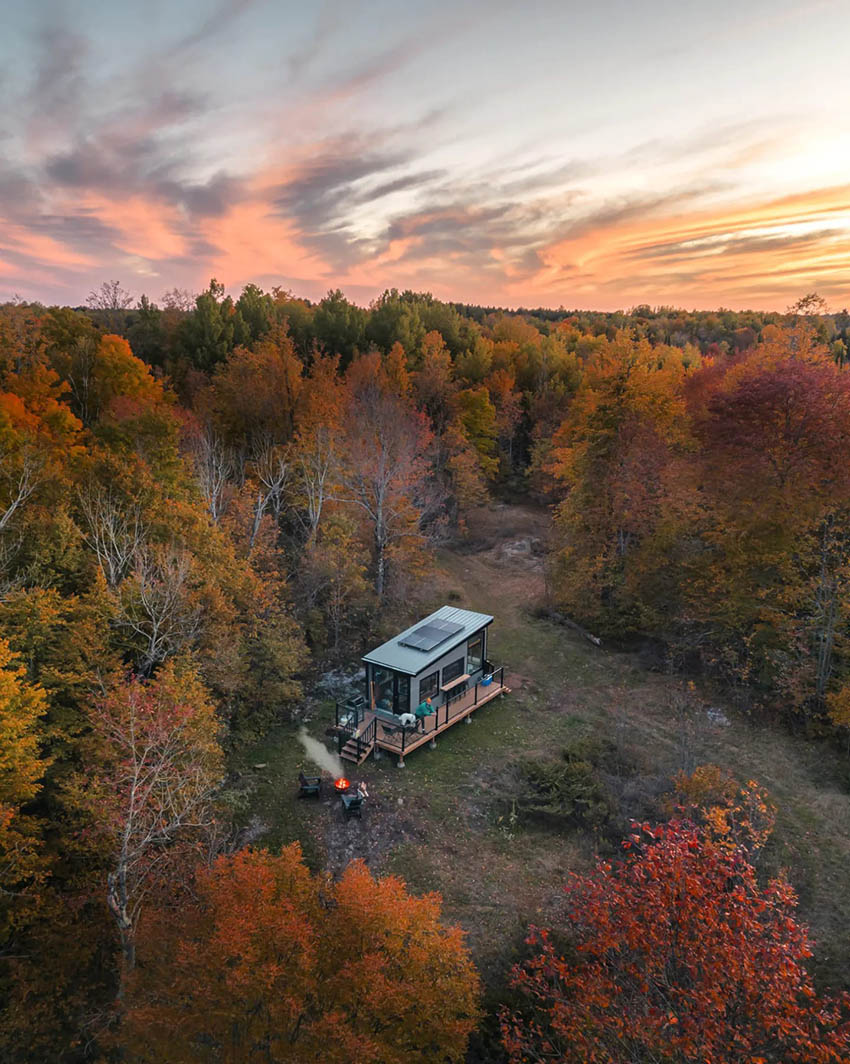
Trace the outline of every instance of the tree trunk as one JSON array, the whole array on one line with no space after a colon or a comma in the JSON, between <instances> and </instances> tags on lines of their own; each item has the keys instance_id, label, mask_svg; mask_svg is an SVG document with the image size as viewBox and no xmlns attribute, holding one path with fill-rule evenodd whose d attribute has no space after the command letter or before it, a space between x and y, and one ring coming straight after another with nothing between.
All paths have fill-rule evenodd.
<instances>
[{"instance_id":1,"label":"tree trunk","mask_svg":"<svg viewBox=\"0 0 850 1064\"><path fill-rule=\"evenodd\" d=\"M376 567L375 586L377 595L379 599L383 598L385 581L385 546L381 540L376 538Z\"/></svg>"},{"instance_id":2,"label":"tree trunk","mask_svg":"<svg viewBox=\"0 0 850 1064\"><path fill-rule=\"evenodd\" d=\"M123 997L127 976L133 971L135 964L135 943L133 922L128 912L128 901L126 891L126 872L122 865L117 872L110 873L107 878L107 901L108 907L114 918L118 929L122 952L122 958L119 991L119 997Z\"/></svg>"}]
</instances>

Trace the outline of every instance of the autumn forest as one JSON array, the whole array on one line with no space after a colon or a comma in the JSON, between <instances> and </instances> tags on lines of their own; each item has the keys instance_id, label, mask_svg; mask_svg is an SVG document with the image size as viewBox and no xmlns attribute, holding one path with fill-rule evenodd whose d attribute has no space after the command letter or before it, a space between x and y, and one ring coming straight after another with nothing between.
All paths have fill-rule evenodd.
<instances>
[{"instance_id":1,"label":"autumn forest","mask_svg":"<svg viewBox=\"0 0 850 1064\"><path fill-rule=\"evenodd\" d=\"M837 1062L850 1060L850 943L818 941L795 889L798 870L770 840L782 805L760 778L736 778L722 763L685 764L667 776L649 813L613 815L599 743L523 766L524 791L498 824L524 818L552 841L584 838L587 856L555 884L559 913L543 927L530 909L500 971L480 971L465 929L444 916L438 892L417 890L396 872L355 859L335 871L295 831L277 847L246 831L245 755L270 735L289 752L322 676L356 666L361 653L432 607L445 550L473 550L477 516L522 501L545 521L542 592L528 607L552 639L630 663L687 699L721 700L756 749L773 736L836 766L850 795L850 366L850 317L808 294L786 312L694 312L639 306L626 313L496 310L390 289L364 309L335 290L316 302L249 284L235 300L214 279L199 296L175 289L155 302L107 281L79 308L16 301L0 306L0 1050L4 1061L360 1061ZM514 719L523 714L523 681L505 705ZM293 806L296 776L271 781ZM826 973L816 965L821 949L843 958ZM568 690L575 678L551 665L553 683ZM505 655L522 676L519 647Z\"/></svg>"}]
</instances>

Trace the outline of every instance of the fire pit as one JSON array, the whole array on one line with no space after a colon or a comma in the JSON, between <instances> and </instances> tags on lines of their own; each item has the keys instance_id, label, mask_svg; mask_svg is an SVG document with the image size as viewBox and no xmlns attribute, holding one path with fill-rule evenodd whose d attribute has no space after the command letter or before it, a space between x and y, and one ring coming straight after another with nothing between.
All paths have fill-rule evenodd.
<instances>
[{"instance_id":1,"label":"fire pit","mask_svg":"<svg viewBox=\"0 0 850 1064\"><path fill-rule=\"evenodd\" d=\"M341 794L347 792L351 786L350 781L344 777L339 777L334 782L334 787L337 792Z\"/></svg>"}]
</instances>

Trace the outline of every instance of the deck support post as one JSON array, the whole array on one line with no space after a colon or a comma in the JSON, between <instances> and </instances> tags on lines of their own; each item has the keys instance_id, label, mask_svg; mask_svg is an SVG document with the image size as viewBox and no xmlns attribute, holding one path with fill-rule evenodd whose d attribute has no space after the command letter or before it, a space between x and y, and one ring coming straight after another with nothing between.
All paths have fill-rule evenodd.
<instances>
[{"instance_id":1,"label":"deck support post","mask_svg":"<svg viewBox=\"0 0 850 1064\"><path fill-rule=\"evenodd\" d=\"M433 750L434 749L436 749L437 744L436 740L436 736L430 740L429 744L429 748Z\"/></svg>"},{"instance_id":2,"label":"deck support post","mask_svg":"<svg viewBox=\"0 0 850 1064\"><path fill-rule=\"evenodd\" d=\"M398 761L398 766L399 768L403 768L405 767L403 755L400 755Z\"/></svg>"},{"instance_id":3,"label":"deck support post","mask_svg":"<svg viewBox=\"0 0 850 1064\"><path fill-rule=\"evenodd\" d=\"M374 747L373 754L374 760L380 760L381 756L381 752L380 748L376 743Z\"/></svg>"},{"instance_id":4,"label":"deck support post","mask_svg":"<svg viewBox=\"0 0 850 1064\"><path fill-rule=\"evenodd\" d=\"M472 714L470 714L465 717L465 723L468 725L472 723Z\"/></svg>"}]
</instances>

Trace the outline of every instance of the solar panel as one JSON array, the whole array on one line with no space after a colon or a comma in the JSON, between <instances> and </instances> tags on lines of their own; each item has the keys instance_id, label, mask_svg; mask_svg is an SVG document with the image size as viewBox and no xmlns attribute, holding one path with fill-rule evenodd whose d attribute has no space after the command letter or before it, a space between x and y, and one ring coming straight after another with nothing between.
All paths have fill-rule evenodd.
<instances>
[{"instance_id":1,"label":"solar panel","mask_svg":"<svg viewBox=\"0 0 850 1064\"><path fill-rule=\"evenodd\" d=\"M463 629L463 625L453 622L437 618L422 625L400 640L400 644L424 652L429 652L450 637Z\"/></svg>"}]
</instances>

